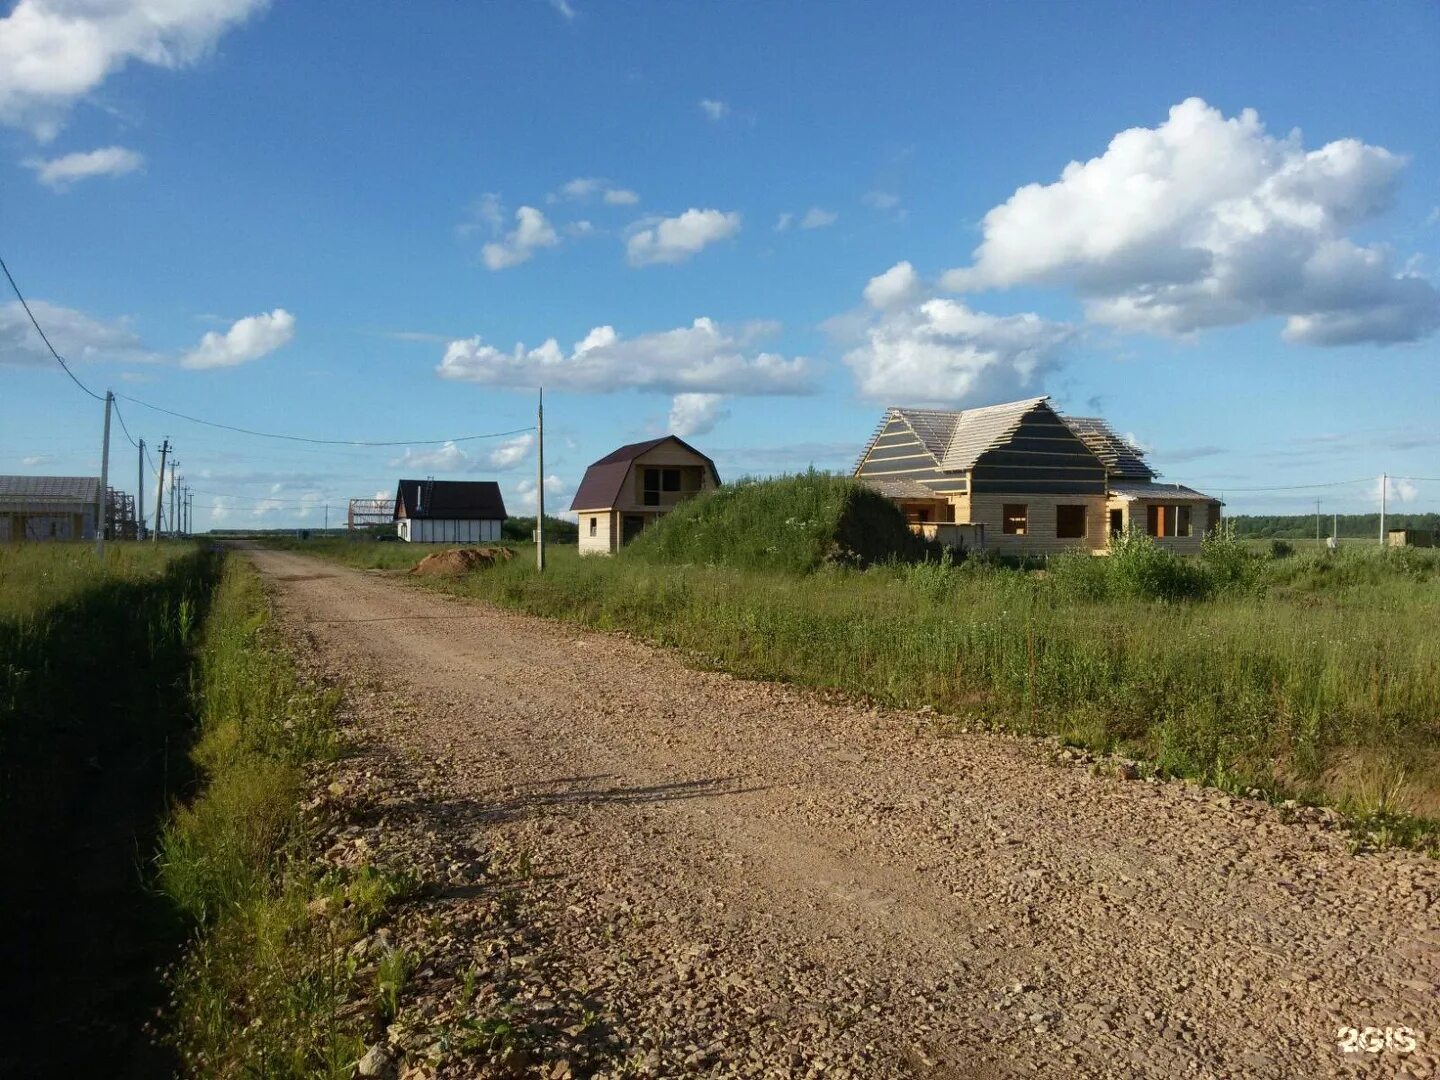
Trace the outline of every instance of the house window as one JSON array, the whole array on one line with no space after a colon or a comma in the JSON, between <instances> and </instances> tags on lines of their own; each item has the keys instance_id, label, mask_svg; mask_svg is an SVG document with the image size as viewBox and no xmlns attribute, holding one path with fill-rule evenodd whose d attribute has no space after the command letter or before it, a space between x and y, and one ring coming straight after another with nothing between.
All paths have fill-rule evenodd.
<instances>
[{"instance_id":1,"label":"house window","mask_svg":"<svg viewBox=\"0 0 1440 1080\"><path fill-rule=\"evenodd\" d=\"M598 525L598 518L592 516L589 520L589 536L594 537L598 535L597 531Z\"/></svg>"},{"instance_id":2,"label":"house window","mask_svg":"<svg viewBox=\"0 0 1440 1080\"><path fill-rule=\"evenodd\" d=\"M1056 537L1064 539L1083 538L1087 535L1086 506L1082 505L1056 505Z\"/></svg>"},{"instance_id":3,"label":"house window","mask_svg":"<svg viewBox=\"0 0 1440 1080\"><path fill-rule=\"evenodd\" d=\"M1146 507L1147 520L1146 531L1150 537L1164 537L1165 507L1152 505Z\"/></svg>"},{"instance_id":4,"label":"house window","mask_svg":"<svg viewBox=\"0 0 1440 1080\"><path fill-rule=\"evenodd\" d=\"M1192 536L1191 513L1191 506L1179 506L1175 508L1176 522L1175 535L1182 537L1188 537Z\"/></svg>"},{"instance_id":5,"label":"house window","mask_svg":"<svg viewBox=\"0 0 1440 1080\"><path fill-rule=\"evenodd\" d=\"M1002 525L1003 533L1009 535L1026 535L1028 531L1028 509L1027 504L1004 504L1002 510Z\"/></svg>"},{"instance_id":6,"label":"house window","mask_svg":"<svg viewBox=\"0 0 1440 1080\"><path fill-rule=\"evenodd\" d=\"M643 505L652 506L660 504L661 478L661 469L647 468L643 470Z\"/></svg>"},{"instance_id":7,"label":"house window","mask_svg":"<svg viewBox=\"0 0 1440 1080\"><path fill-rule=\"evenodd\" d=\"M677 492L681 490L681 470L677 468L668 468L662 470L662 490L666 492Z\"/></svg>"}]
</instances>

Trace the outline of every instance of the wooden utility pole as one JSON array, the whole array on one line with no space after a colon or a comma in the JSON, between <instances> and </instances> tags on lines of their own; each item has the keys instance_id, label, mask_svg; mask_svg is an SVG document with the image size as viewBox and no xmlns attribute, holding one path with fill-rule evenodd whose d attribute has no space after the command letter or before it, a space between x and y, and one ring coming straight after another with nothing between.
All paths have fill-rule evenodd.
<instances>
[{"instance_id":1,"label":"wooden utility pole","mask_svg":"<svg viewBox=\"0 0 1440 1080\"><path fill-rule=\"evenodd\" d=\"M111 414L114 397L113 393L107 389L105 400L101 471L99 486L99 501L96 528L96 554L103 561L105 553L105 544L107 524L108 496L108 474Z\"/></svg>"},{"instance_id":2,"label":"wooden utility pole","mask_svg":"<svg viewBox=\"0 0 1440 1080\"><path fill-rule=\"evenodd\" d=\"M171 533L172 538L178 538L179 534L178 501L176 484L177 480L176 473L178 462L172 458L170 465L170 511Z\"/></svg>"},{"instance_id":3,"label":"wooden utility pole","mask_svg":"<svg viewBox=\"0 0 1440 1080\"><path fill-rule=\"evenodd\" d=\"M1316 532L1317 548L1321 539L1321 500L1316 498Z\"/></svg>"},{"instance_id":4,"label":"wooden utility pole","mask_svg":"<svg viewBox=\"0 0 1440 1080\"><path fill-rule=\"evenodd\" d=\"M537 546L537 570L543 573L545 566L545 530L544 473L543 388L539 388L537 420L537 516L535 537Z\"/></svg>"},{"instance_id":5,"label":"wooden utility pole","mask_svg":"<svg viewBox=\"0 0 1440 1080\"><path fill-rule=\"evenodd\" d=\"M160 462L157 479L156 502L156 508L154 526L152 533L152 541L158 543L162 531L163 519L163 500L166 459L170 449L167 437L162 444L160 455Z\"/></svg>"},{"instance_id":6,"label":"wooden utility pole","mask_svg":"<svg viewBox=\"0 0 1440 1080\"><path fill-rule=\"evenodd\" d=\"M136 512L137 516L136 531L136 540L143 540L145 535L144 496L145 450L145 442L142 437L138 442L138 462Z\"/></svg>"}]
</instances>

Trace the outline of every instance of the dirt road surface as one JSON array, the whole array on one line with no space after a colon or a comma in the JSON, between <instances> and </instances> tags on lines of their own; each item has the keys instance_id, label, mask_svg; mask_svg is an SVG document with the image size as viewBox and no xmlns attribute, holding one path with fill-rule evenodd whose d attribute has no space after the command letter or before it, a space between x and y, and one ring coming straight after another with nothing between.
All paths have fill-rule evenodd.
<instances>
[{"instance_id":1,"label":"dirt road surface","mask_svg":"<svg viewBox=\"0 0 1440 1080\"><path fill-rule=\"evenodd\" d=\"M508 947L474 951L572 985L526 991L546 1008L594 1010L574 1027L608 1031L614 1057L602 1065L569 1064L614 1075L933 1077L1291 1077L1436 1075L1440 1037L1440 875L1435 862L1409 852L1350 855L1346 835L1320 813L1292 814L1183 783L1130 779L1063 761L1043 742L976 734L936 738L923 717L692 669L664 650L427 592L391 578L275 551L252 554L277 591L277 608L319 669L346 680L370 748L360 780L403 769L367 842L430 845L433 864L463 878L463 860L483 851L518 853L526 868L519 909L529 928ZM428 924L441 943L417 977L448 987L459 977L439 955L496 910L494 894L479 888L447 890ZM1343 1028L1378 1028L1349 1054L1339 1048Z\"/></svg>"}]
</instances>

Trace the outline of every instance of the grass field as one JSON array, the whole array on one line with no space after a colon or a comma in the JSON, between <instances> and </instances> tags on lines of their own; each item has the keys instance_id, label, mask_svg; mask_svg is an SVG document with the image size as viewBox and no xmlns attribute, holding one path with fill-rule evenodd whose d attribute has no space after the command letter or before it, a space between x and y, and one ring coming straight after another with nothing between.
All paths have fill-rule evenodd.
<instances>
[{"instance_id":1,"label":"grass field","mask_svg":"<svg viewBox=\"0 0 1440 1080\"><path fill-rule=\"evenodd\" d=\"M624 629L684 650L701 663L748 675L833 688L898 705L935 707L938 731L979 728L1055 735L1069 743L1140 758L1162 773L1192 777L1233 790L1335 804L1347 809L1376 840L1435 844L1440 798L1440 553L1347 546L1338 553L1273 554L1240 541L1212 544L1200 560L1171 557L1141 540L1119 557L1053 557L1040 572L970 562L879 566L865 571L834 565L809 574L726 564L726 553L689 551L689 563L667 562L665 545L638 543L615 558L580 558L573 548L553 548L543 578L527 554L497 568L424 584L599 628ZM312 543L307 550L361 566L404 567L430 550L386 544L383 552Z\"/></svg>"}]
</instances>

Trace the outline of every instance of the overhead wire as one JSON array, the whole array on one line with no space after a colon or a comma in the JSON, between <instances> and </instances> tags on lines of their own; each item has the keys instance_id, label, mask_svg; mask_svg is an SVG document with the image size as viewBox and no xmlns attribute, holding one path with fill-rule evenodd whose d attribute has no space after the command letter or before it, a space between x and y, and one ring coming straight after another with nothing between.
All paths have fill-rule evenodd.
<instances>
[{"instance_id":1,"label":"overhead wire","mask_svg":"<svg viewBox=\"0 0 1440 1080\"><path fill-rule=\"evenodd\" d=\"M27 316L51 354L71 380L85 393L94 399L102 401L106 399L92 390L77 377L51 342L40 325L4 260L0 256L0 266Z\"/></svg>"}]
</instances>

